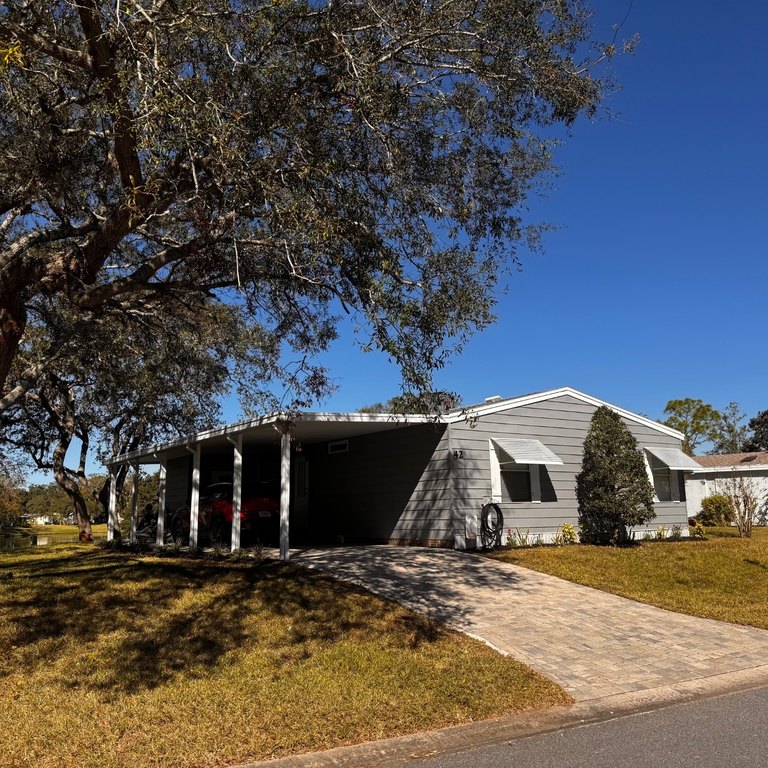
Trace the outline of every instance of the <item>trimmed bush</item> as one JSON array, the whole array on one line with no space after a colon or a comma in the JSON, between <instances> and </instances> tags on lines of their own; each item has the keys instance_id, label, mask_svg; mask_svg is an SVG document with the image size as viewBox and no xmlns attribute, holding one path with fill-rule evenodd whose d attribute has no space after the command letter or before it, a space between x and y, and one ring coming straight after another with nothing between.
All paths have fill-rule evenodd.
<instances>
[{"instance_id":1,"label":"trimmed bush","mask_svg":"<svg viewBox=\"0 0 768 768\"><path fill-rule=\"evenodd\" d=\"M577 477L576 492L578 502L580 536L582 543L597 544L623 544L629 540L628 528L644 524L656 517L653 508L653 489L646 472L645 462L634 437L616 412L602 405L596 410L584 443L582 470Z\"/></svg>"},{"instance_id":2,"label":"trimmed bush","mask_svg":"<svg viewBox=\"0 0 768 768\"><path fill-rule=\"evenodd\" d=\"M720 494L716 494L702 500L701 506L702 510L697 517L701 524L705 526L717 526L728 525L733 522L735 514L732 499L728 496Z\"/></svg>"}]
</instances>

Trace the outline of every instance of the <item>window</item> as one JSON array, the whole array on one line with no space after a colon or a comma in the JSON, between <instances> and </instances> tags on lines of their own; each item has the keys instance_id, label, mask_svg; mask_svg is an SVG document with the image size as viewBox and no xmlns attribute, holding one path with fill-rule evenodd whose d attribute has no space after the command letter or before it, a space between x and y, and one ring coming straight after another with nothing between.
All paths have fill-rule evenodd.
<instances>
[{"instance_id":1,"label":"window","mask_svg":"<svg viewBox=\"0 0 768 768\"><path fill-rule=\"evenodd\" d=\"M650 457L650 468L652 481L657 502L685 502L685 483L684 472L679 470L673 469L656 458L652 454Z\"/></svg>"},{"instance_id":2,"label":"window","mask_svg":"<svg viewBox=\"0 0 768 768\"><path fill-rule=\"evenodd\" d=\"M672 501L671 486L671 472L669 468L665 466L652 466L653 483L656 497L660 501Z\"/></svg>"},{"instance_id":3,"label":"window","mask_svg":"<svg viewBox=\"0 0 768 768\"><path fill-rule=\"evenodd\" d=\"M504 465L500 467L501 490L501 502L528 502L532 501L531 488L531 465ZM533 469L538 470L538 466L533 464Z\"/></svg>"},{"instance_id":4,"label":"window","mask_svg":"<svg viewBox=\"0 0 768 768\"><path fill-rule=\"evenodd\" d=\"M491 478L491 496L494 502L521 503L542 503L542 478L541 467L548 464L563 465L563 461L541 442L531 438L513 438L500 437L489 439L489 451ZM553 493L548 492L547 501L556 500Z\"/></svg>"},{"instance_id":5,"label":"window","mask_svg":"<svg viewBox=\"0 0 768 768\"><path fill-rule=\"evenodd\" d=\"M685 502L685 473L696 469L700 469L700 465L693 459L682 452L679 448L666 446L659 447L651 446L645 446L645 452L649 476L653 484L657 502Z\"/></svg>"},{"instance_id":6,"label":"window","mask_svg":"<svg viewBox=\"0 0 768 768\"><path fill-rule=\"evenodd\" d=\"M491 473L491 498L496 502L537 504L541 502L541 469L536 460L541 458L538 454L549 450L536 440L505 440L492 438L489 442ZM510 454L510 450L519 452L525 447L530 452L517 456ZM552 461L562 463L553 453Z\"/></svg>"},{"instance_id":7,"label":"window","mask_svg":"<svg viewBox=\"0 0 768 768\"><path fill-rule=\"evenodd\" d=\"M348 452L349 448L349 440L337 440L339 441L328 442L328 454L335 454L344 453Z\"/></svg>"}]
</instances>

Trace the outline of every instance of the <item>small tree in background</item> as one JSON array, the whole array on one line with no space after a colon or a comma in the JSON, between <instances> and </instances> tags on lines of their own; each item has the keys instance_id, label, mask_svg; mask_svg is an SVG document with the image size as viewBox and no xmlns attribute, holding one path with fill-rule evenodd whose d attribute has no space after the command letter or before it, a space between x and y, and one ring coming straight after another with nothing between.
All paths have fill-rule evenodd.
<instances>
[{"instance_id":1,"label":"small tree in background","mask_svg":"<svg viewBox=\"0 0 768 768\"><path fill-rule=\"evenodd\" d=\"M21 495L18 488L12 479L4 475L0 474L0 531L6 530L10 530L21 522L22 507L21 500Z\"/></svg>"},{"instance_id":2,"label":"small tree in background","mask_svg":"<svg viewBox=\"0 0 768 768\"><path fill-rule=\"evenodd\" d=\"M718 489L731 500L733 509L733 521L737 528L740 537L751 537L753 524L757 518L766 499L765 494L757 480L753 477L741 475L735 475L718 481Z\"/></svg>"},{"instance_id":3,"label":"small tree in background","mask_svg":"<svg viewBox=\"0 0 768 768\"><path fill-rule=\"evenodd\" d=\"M664 411L667 417L662 423L684 434L682 449L685 453L692 456L700 444L707 442L716 443L721 437L722 414L710 405L699 399L686 398L668 401Z\"/></svg>"},{"instance_id":4,"label":"small tree in background","mask_svg":"<svg viewBox=\"0 0 768 768\"><path fill-rule=\"evenodd\" d=\"M748 426L742 423L746 416L737 402L730 402L721 414L718 438L714 441L713 448L709 453L714 455L719 454L734 454L742 451L748 438L749 430Z\"/></svg>"},{"instance_id":5,"label":"small tree in background","mask_svg":"<svg viewBox=\"0 0 768 768\"><path fill-rule=\"evenodd\" d=\"M757 413L749 422L747 426L749 435L744 444L743 450L749 452L768 451L768 410L764 410Z\"/></svg>"},{"instance_id":6,"label":"small tree in background","mask_svg":"<svg viewBox=\"0 0 768 768\"><path fill-rule=\"evenodd\" d=\"M653 488L648 478L644 460L636 441L618 414L602 405L595 412L584 445L582 470L577 476L576 489L579 512L580 537L583 543L605 545L626 543L628 528L646 523L655 517L653 506Z\"/></svg>"}]
</instances>

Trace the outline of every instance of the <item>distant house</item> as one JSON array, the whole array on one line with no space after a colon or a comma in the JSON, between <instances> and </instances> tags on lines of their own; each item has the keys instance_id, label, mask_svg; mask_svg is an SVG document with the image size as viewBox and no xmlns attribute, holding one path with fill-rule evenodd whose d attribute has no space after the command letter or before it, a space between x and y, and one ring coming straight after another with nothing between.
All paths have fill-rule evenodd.
<instances>
[{"instance_id":1,"label":"distant house","mask_svg":"<svg viewBox=\"0 0 768 768\"><path fill-rule=\"evenodd\" d=\"M697 515L701 510L701 501L709 496L725 492L728 478L739 476L752 478L757 492L768 499L768 452L754 452L693 457L700 466L686 476L686 493L689 516Z\"/></svg>"},{"instance_id":2,"label":"distant house","mask_svg":"<svg viewBox=\"0 0 768 768\"><path fill-rule=\"evenodd\" d=\"M51 524L52 518L48 515L40 515L24 514L21 519L26 523L30 525L46 525Z\"/></svg>"},{"instance_id":3,"label":"distant house","mask_svg":"<svg viewBox=\"0 0 768 768\"><path fill-rule=\"evenodd\" d=\"M197 523L200 498L213 483L232 483L241 489L242 498L270 493L279 498L281 509L281 553L287 558L288 530L292 542L382 542L472 548L479 540L481 510L489 501L499 504L506 529L523 531L549 542L564 522L577 526L576 477L581 468L583 445L595 409L605 404L617 412L638 441L656 491L655 520L636 534L680 524L684 536L688 534L684 474L700 466L681 451L682 434L664 425L568 387L513 398L489 397L482 403L450 411L441 416L333 413L274 414L113 458L112 472L121 464L161 463L161 509L189 506L191 547L204 540L205 532ZM240 532L232 525L232 546L240 546Z\"/></svg>"}]
</instances>

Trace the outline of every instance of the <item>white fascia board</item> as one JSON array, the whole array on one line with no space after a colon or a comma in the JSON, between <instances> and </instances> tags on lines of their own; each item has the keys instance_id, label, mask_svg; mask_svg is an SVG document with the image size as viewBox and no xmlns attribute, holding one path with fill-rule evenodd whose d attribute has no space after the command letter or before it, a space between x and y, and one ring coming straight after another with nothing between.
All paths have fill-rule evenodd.
<instances>
[{"instance_id":1,"label":"white fascia board","mask_svg":"<svg viewBox=\"0 0 768 768\"><path fill-rule=\"evenodd\" d=\"M113 456L107 466L111 466L126 463L134 459L158 456L166 451L176 448L189 447L195 444L212 438L224 436L232 436L238 433L254 428L277 422L281 414L272 414L245 422L240 422L222 427L210 429L174 440L152 446L145 449L137 449L129 453Z\"/></svg>"},{"instance_id":2,"label":"white fascia board","mask_svg":"<svg viewBox=\"0 0 768 768\"><path fill-rule=\"evenodd\" d=\"M439 417L421 414L405 414L365 413L303 412L292 420L298 421L340 422L349 423L400 423L404 425L411 423L443 423L443 418Z\"/></svg>"},{"instance_id":3,"label":"white fascia board","mask_svg":"<svg viewBox=\"0 0 768 768\"><path fill-rule=\"evenodd\" d=\"M455 423L476 417L480 417L511 409L529 405L567 395L596 407L606 406L627 420L638 423L680 440L685 439L683 434L660 423L601 400L569 387L565 387L533 394L517 398L508 399L492 404L469 407L465 411L449 415L445 419L450 423Z\"/></svg>"},{"instance_id":4,"label":"white fascia board","mask_svg":"<svg viewBox=\"0 0 768 768\"><path fill-rule=\"evenodd\" d=\"M188 447L214 438L234 436L257 428L276 424L282 421L308 421L332 423L400 423L405 426L411 423L443 423L443 419L420 414L378 414L356 413L306 412L295 414L287 414L278 412L244 422L238 422L227 426L210 429L175 440L112 457L107 466L113 466L151 457L158 460L161 453L177 448Z\"/></svg>"},{"instance_id":5,"label":"white fascia board","mask_svg":"<svg viewBox=\"0 0 768 768\"><path fill-rule=\"evenodd\" d=\"M734 473L758 471L768 472L768 464L763 464L759 465L744 466L740 465L732 465L724 467L701 467L697 469L690 470L690 473L694 475L702 474L723 473Z\"/></svg>"}]
</instances>

